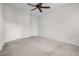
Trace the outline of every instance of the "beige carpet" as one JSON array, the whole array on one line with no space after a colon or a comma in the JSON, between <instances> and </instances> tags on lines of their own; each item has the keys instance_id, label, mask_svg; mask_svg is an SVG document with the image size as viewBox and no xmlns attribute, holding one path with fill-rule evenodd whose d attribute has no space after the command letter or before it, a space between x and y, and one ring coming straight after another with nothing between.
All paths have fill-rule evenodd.
<instances>
[{"instance_id":1,"label":"beige carpet","mask_svg":"<svg viewBox=\"0 0 79 59\"><path fill-rule=\"evenodd\" d=\"M1 56L79 56L79 47L74 45L63 43L58 41L52 40L38 36L32 36L34 37L20 39L18 40L12 41L5 44L1 52L0 53Z\"/></svg>"}]
</instances>

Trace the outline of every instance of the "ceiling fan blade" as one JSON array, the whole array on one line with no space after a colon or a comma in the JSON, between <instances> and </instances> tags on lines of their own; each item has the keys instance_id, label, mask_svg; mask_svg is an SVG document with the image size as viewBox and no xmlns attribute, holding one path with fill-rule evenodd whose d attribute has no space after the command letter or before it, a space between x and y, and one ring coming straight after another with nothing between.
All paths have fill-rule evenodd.
<instances>
[{"instance_id":1,"label":"ceiling fan blade","mask_svg":"<svg viewBox=\"0 0 79 59\"><path fill-rule=\"evenodd\" d=\"M32 12L34 10L38 8L33 8L35 9L31 9Z\"/></svg>"},{"instance_id":2,"label":"ceiling fan blade","mask_svg":"<svg viewBox=\"0 0 79 59\"><path fill-rule=\"evenodd\" d=\"M26 4L32 6L37 7L35 5L28 3Z\"/></svg>"},{"instance_id":3,"label":"ceiling fan blade","mask_svg":"<svg viewBox=\"0 0 79 59\"><path fill-rule=\"evenodd\" d=\"M39 3L37 4L41 6L43 4L44 3Z\"/></svg>"},{"instance_id":4,"label":"ceiling fan blade","mask_svg":"<svg viewBox=\"0 0 79 59\"><path fill-rule=\"evenodd\" d=\"M40 8L51 8L48 6L43 6Z\"/></svg>"},{"instance_id":5,"label":"ceiling fan blade","mask_svg":"<svg viewBox=\"0 0 79 59\"><path fill-rule=\"evenodd\" d=\"M42 11L39 7L39 11L42 12Z\"/></svg>"}]
</instances>

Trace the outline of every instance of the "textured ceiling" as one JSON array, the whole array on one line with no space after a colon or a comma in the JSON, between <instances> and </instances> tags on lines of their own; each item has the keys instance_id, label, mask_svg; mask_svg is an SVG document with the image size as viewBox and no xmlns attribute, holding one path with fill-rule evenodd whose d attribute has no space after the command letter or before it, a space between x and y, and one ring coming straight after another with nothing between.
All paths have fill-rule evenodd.
<instances>
[{"instance_id":1,"label":"textured ceiling","mask_svg":"<svg viewBox=\"0 0 79 59\"><path fill-rule=\"evenodd\" d=\"M47 13L51 11L56 8L60 7L61 6L65 4L63 3L44 3L43 5L52 7L49 9L42 9L43 11L43 13L40 13L38 9L33 11L31 11L31 9L35 8L26 4L28 3L9 3L7 4L19 10L24 10L32 14L38 15L42 15ZM36 5L38 3L31 3Z\"/></svg>"}]
</instances>

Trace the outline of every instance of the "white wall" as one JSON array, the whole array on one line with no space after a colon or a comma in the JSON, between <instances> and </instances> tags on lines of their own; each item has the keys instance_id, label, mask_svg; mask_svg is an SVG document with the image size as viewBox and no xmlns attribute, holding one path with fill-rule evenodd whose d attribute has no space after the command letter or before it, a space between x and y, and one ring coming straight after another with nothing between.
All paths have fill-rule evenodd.
<instances>
[{"instance_id":1,"label":"white wall","mask_svg":"<svg viewBox=\"0 0 79 59\"><path fill-rule=\"evenodd\" d=\"M5 19L5 42L11 41L14 40L21 38L28 37L29 35L29 23L30 25L29 21L30 23L29 14L26 12L17 10L11 6L7 5L5 5L5 13L4 11L5 15L4 13Z\"/></svg>"},{"instance_id":2,"label":"white wall","mask_svg":"<svg viewBox=\"0 0 79 59\"><path fill-rule=\"evenodd\" d=\"M38 35L38 16L34 15L31 14L30 17L30 34L34 36Z\"/></svg>"},{"instance_id":3,"label":"white wall","mask_svg":"<svg viewBox=\"0 0 79 59\"><path fill-rule=\"evenodd\" d=\"M1 50L4 43L4 24L3 11L3 4L0 4L0 50Z\"/></svg>"},{"instance_id":4,"label":"white wall","mask_svg":"<svg viewBox=\"0 0 79 59\"><path fill-rule=\"evenodd\" d=\"M5 5L4 18L5 16L4 20L5 18L5 42L8 41L10 41L16 38L17 36L16 35L19 27L18 27L16 23L17 17L16 16L17 14L15 9L9 6Z\"/></svg>"},{"instance_id":5,"label":"white wall","mask_svg":"<svg viewBox=\"0 0 79 59\"><path fill-rule=\"evenodd\" d=\"M29 37L30 35L30 13L29 15L26 11L22 11L18 10L17 13L17 23L21 28L21 32L20 32L22 37L24 38L25 37Z\"/></svg>"},{"instance_id":6,"label":"white wall","mask_svg":"<svg viewBox=\"0 0 79 59\"><path fill-rule=\"evenodd\" d=\"M79 46L79 4L69 4L65 5L59 8L54 10L46 15L45 15L41 17L40 16L39 23L39 35L45 37L52 39L53 39L67 43L69 43L74 44Z\"/></svg>"}]
</instances>

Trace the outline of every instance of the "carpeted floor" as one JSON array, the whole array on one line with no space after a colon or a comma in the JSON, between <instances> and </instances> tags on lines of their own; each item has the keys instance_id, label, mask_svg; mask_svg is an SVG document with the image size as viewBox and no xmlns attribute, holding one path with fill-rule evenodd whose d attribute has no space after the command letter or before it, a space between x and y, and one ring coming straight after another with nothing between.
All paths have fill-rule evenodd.
<instances>
[{"instance_id":1,"label":"carpeted floor","mask_svg":"<svg viewBox=\"0 0 79 59\"><path fill-rule=\"evenodd\" d=\"M79 56L79 47L74 45L68 44L53 40L48 39L43 37L37 36L32 36L34 37L20 39L18 40L12 41L5 44L1 52L0 53L1 56Z\"/></svg>"}]
</instances>

